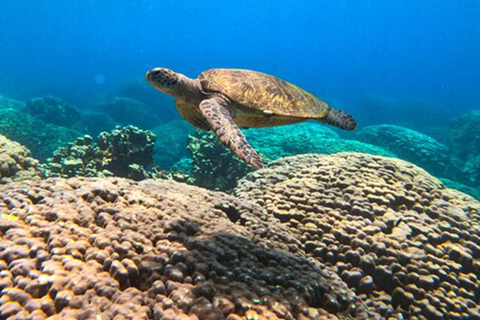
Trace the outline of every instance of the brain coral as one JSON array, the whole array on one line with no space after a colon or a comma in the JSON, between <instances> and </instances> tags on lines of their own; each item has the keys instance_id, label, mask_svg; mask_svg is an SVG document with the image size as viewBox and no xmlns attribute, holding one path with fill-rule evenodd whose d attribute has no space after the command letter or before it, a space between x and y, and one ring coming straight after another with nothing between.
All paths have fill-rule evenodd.
<instances>
[{"instance_id":1,"label":"brain coral","mask_svg":"<svg viewBox=\"0 0 480 320\"><path fill-rule=\"evenodd\" d=\"M340 153L333 155L305 155L282 159L270 164L268 168L250 174L240 181L234 193L237 197L251 200L266 208L269 213L298 235L307 253L332 267L363 300L385 317L390 316L399 319L480 319L480 203L472 198L457 191L445 188L441 182L416 166L401 160L356 153Z\"/></svg>"},{"instance_id":2,"label":"brain coral","mask_svg":"<svg viewBox=\"0 0 480 320\"><path fill-rule=\"evenodd\" d=\"M39 167L38 169L39 164L37 160L31 157L30 151L26 148L18 143L10 140L4 136L0 134L0 184L6 183L15 180L19 180L35 178L39 178L40 176Z\"/></svg>"},{"instance_id":3,"label":"brain coral","mask_svg":"<svg viewBox=\"0 0 480 320\"><path fill-rule=\"evenodd\" d=\"M229 196L178 183L159 180L147 180L139 183L121 179L78 178L64 179L59 178L40 181L15 182L0 187L0 312L2 319L157 319L226 319L231 320L290 319L378 319L379 315L370 311L357 298L336 273L321 263L305 255L297 238L284 226L278 223L258 206Z\"/></svg>"}]
</instances>

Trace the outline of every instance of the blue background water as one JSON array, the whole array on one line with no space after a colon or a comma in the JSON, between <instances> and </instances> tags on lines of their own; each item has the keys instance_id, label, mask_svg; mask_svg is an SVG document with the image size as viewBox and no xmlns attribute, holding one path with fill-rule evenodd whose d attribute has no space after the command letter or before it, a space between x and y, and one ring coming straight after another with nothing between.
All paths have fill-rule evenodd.
<instances>
[{"instance_id":1,"label":"blue background water","mask_svg":"<svg viewBox=\"0 0 480 320\"><path fill-rule=\"evenodd\" d=\"M81 108L89 105L98 96L122 83L141 78L149 68L164 66L194 77L204 69L215 67L249 68L273 74L295 83L320 96L359 114L369 105L358 103L365 98L376 97L424 99L456 115L477 107L480 96L480 1L474 0L332 1L328 0L224 1L49 1L0 1L0 94L22 99L49 94L56 95Z\"/></svg>"}]
</instances>

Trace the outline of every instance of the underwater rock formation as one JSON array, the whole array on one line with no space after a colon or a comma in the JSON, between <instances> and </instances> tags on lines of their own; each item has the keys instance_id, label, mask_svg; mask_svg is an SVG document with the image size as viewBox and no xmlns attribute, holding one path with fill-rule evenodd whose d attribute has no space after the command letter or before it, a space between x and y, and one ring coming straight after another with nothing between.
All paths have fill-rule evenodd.
<instances>
[{"instance_id":1,"label":"underwater rock formation","mask_svg":"<svg viewBox=\"0 0 480 320\"><path fill-rule=\"evenodd\" d=\"M66 180L58 178L35 182L29 181L0 186L0 290L0 312L3 318L68 319L207 319L218 320L287 319L292 320L379 319L378 315L368 310L336 273L323 264L304 255L302 246L293 233L256 205L221 194L173 182L148 180L138 183L122 179L74 178Z\"/></svg>"},{"instance_id":2,"label":"underwater rock formation","mask_svg":"<svg viewBox=\"0 0 480 320\"><path fill-rule=\"evenodd\" d=\"M80 119L81 115L76 109L57 97L51 96L46 96L32 99L26 103L26 110L33 116L40 119L45 122L53 124L59 126L70 127L76 122Z\"/></svg>"},{"instance_id":3,"label":"underwater rock formation","mask_svg":"<svg viewBox=\"0 0 480 320\"><path fill-rule=\"evenodd\" d=\"M449 178L454 178L455 175L452 169L451 154L448 148L431 137L410 129L393 125L376 125L363 128L356 133L356 138L361 141L379 146L395 154L400 158L411 162L421 167L430 173L437 176Z\"/></svg>"},{"instance_id":4,"label":"underwater rock formation","mask_svg":"<svg viewBox=\"0 0 480 320\"><path fill-rule=\"evenodd\" d=\"M13 181L15 181L40 178L39 164L37 160L31 157L30 151L25 147L16 142L10 140L4 136L0 134L0 184L4 184Z\"/></svg>"},{"instance_id":5,"label":"underwater rock formation","mask_svg":"<svg viewBox=\"0 0 480 320\"><path fill-rule=\"evenodd\" d=\"M463 160L466 160L471 157L480 155L480 110L474 110L464 115L456 120L450 135L451 138L449 144L457 156Z\"/></svg>"},{"instance_id":6,"label":"underwater rock formation","mask_svg":"<svg viewBox=\"0 0 480 320\"><path fill-rule=\"evenodd\" d=\"M155 142L155 134L149 131L145 131L133 126L119 127L110 132L102 132L98 137L98 144L93 142L92 137L88 135L78 138L75 142L56 150L53 157L48 159L44 166L46 177L74 177L78 176L97 177L113 176L126 177L136 180L140 180L155 176L154 173L147 172L146 167L153 165L153 150Z\"/></svg>"},{"instance_id":7,"label":"underwater rock formation","mask_svg":"<svg viewBox=\"0 0 480 320\"><path fill-rule=\"evenodd\" d=\"M346 283L370 306L386 317L393 316L397 319L479 319L480 271L480 203L469 196L455 190L445 188L440 181L414 165L398 159L355 153L340 153L333 155L304 155L282 159L270 164L268 168L250 174L240 181L234 193L237 197L255 202L298 236L309 255L333 267Z\"/></svg>"},{"instance_id":8,"label":"underwater rock formation","mask_svg":"<svg viewBox=\"0 0 480 320\"><path fill-rule=\"evenodd\" d=\"M154 156L154 160L155 164L164 169L169 170L176 163L189 156L188 147L189 140L188 135L194 132L194 128L188 122L181 120L175 120L152 128L151 131L156 134L156 140Z\"/></svg>"},{"instance_id":9,"label":"underwater rock formation","mask_svg":"<svg viewBox=\"0 0 480 320\"><path fill-rule=\"evenodd\" d=\"M4 109L0 108L0 134L4 135L10 139L20 143L25 146L31 151L33 156L39 160L42 161L51 156L56 149L73 141L82 134L80 132L64 127L49 124L26 113L13 109Z\"/></svg>"},{"instance_id":10,"label":"underwater rock formation","mask_svg":"<svg viewBox=\"0 0 480 320\"><path fill-rule=\"evenodd\" d=\"M456 121L450 134L449 145L454 154L462 160L463 164L459 166L460 174L461 176L459 180L471 186L480 187L480 110L474 110L462 116Z\"/></svg>"},{"instance_id":11,"label":"underwater rock formation","mask_svg":"<svg viewBox=\"0 0 480 320\"><path fill-rule=\"evenodd\" d=\"M152 113L144 103L133 98L121 97L113 97L99 104L98 109L106 113L116 121L122 125L132 125L137 126L143 129L149 129L161 123L161 119L156 114Z\"/></svg>"},{"instance_id":12,"label":"underwater rock formation","mask_svg":"<svg viewBox=\"0 0 480 320\"><path fill-rule=\"evenodd\" d=\"M146 130L142 130L134 126L130 125L122 128L118 127L110 132L103 132L98 137L98 145L101 150L104 150L109 153L110 159L106 167L109 170L116 173L116 175L123 176L128 172L123 170L132 164L136 164L145 167L151 166L153 163L153 156L156 137L153 132Z\"/></svg>"},{"instance_id":13,"label":"underwater rock formation","mask_svg":"<svg viewBox=\"0 0 480 320\"><path fill-rule=\"evenodd\" d=\"M332 129L313 123L303 123L290 126L243 130L248 142L260 153L266 163L287 156L306 153L314 153L329 154L346 151L359 152L389 156L395 156L394 154L379 147L358 141L341 139ZM211 189L227 191L235 187L238 180L253 169L242 161L238 161L231 151L221 145L213 133L208 133L197 130L190 138L189 148L192 154L192 176L194 184Z\"/></svg>"}]
</instances>

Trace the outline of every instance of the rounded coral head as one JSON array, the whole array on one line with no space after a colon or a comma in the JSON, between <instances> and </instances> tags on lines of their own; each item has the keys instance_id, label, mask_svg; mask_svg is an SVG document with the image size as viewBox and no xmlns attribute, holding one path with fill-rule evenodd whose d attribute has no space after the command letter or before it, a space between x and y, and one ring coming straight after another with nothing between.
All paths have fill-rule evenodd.
<instances>
[{"instance_id":1,"label":"rounded coral head","mask_svg":"<svg viewBox=\"0 0 480 320\"><path fill-rule=\"evenodd\" d=\"M174 93L179 82L179 75L173 71L169 69L165 68L155 68L148 71L145 76L147 82L157 89L167 94L171 94Z\"/></svg>"}]
</instances>

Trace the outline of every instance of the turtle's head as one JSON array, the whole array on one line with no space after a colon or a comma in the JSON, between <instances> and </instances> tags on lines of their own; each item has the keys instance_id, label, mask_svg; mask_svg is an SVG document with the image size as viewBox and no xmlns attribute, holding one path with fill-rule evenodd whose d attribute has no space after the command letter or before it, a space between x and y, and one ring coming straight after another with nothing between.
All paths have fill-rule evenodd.
<instances>
[{"instance_id":1,"label":"turtle's head","mask_svg":"<svg viewBox=\"0 0 480 320\"><path fill-rule=\"evenodd\" d=\"M146 79L151 85L165 94L174 95L178 92L180 80L180 74L168 69L164 68L156 68L149 70L146 74Z\"/></svg>"}]
</instances>

